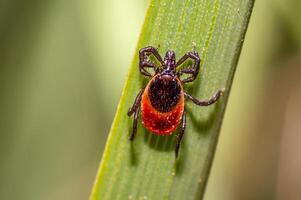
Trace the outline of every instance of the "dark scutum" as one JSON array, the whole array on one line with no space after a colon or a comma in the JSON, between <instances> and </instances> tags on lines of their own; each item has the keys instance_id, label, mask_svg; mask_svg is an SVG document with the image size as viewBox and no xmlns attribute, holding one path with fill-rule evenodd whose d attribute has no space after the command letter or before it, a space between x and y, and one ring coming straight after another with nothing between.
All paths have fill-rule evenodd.
<instances>
[{"instance_id":1,"label":"dark scutum","mask_svg":"<svg viewBox=\"0 0 301 200\"><path fill-rule=\"evenodd\" d=\"M178 102L180 98L181 88L177 80L173 77L169 75L159 75L151 82L148 93L150 100L151 103L154 108L160 112L168 112L172 110L176 105Z\"/></svg>"}]
</instances>

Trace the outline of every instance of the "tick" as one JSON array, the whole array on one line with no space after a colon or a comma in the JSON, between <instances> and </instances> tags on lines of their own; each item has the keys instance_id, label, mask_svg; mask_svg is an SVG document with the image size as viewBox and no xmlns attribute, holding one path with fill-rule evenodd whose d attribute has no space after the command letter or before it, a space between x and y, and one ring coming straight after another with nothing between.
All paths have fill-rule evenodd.
<instances>
[{"instance_id":1,"label":"tick","mask_svg":"<svg viewBox=\"0 0 301 200\"><path fill-rule=\"evenodd\" d=\"M220 98L223 93L223 90L219 90L208 100L199 100L187 93L183 89L183 84L189 83L194 81L199 73L200 63L201 59L196 51L187 52L185 55L176 62L176 56L174 51L168 50L163 60L156 48L149 46L139 50L139 69L141 74L150 78L150 80L145 88L141 89L136 97L132 106L128 112L128 116L134 114L133 129L129 139L132 141L136 135L137 129L138 116L141 109L142 121L146 129L155 134L160 135L170 135L181 124L180 129L176 136L175 151L175 155L177 158L179 152L180 144L184 134L186 126L186 114L184 104L185 98L200 106L208 106L216 102ZM178 70L176 69L188 59L193 60L193 65L183 69ZM147 58L151 54L159 61L160 66L156 65ZM154 75L145 69L149 68L154 70ZM189 75L186 78L180 79L183 74Z\"/></svg>"}]
</instances>

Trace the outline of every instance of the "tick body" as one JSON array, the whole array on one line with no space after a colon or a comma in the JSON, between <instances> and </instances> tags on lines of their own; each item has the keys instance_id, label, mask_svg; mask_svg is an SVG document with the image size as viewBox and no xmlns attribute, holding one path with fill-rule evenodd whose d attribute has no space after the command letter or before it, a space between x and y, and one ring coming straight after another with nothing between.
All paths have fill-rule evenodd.
<instances>
[{"instance_id":1,"label":"tick body","mask_svg":"<svg viewBox=\"0 0 301 200\"><path fill-rule=\"evenodd\" d=\"M137 131L138 116L141 109L142 121L146 129L155 134L160 135L167 135L172 134L180 125L180 129L177 134L175 148L175 155L177 158L181 141L185 131L186 125L186 114L184 106L185 97L200 106L207 106L216 102L222 94L224 90L219 90L208 100L199 100L183 91L183 84L194 81L198 75L200 64L200 59L197 52L188 52L176 62L175 52L170 50L167 51L163 60L155 47L150 46L141 49L139 52L139 69L142 75L150 77L150 80L144 89L141 89L137 96L133 105L128 112L129 117L134 113L133 129L129 139L133 140ZM180 70L176 70L177 67L184 63L188 58L194 61L193 66L188 67ZM147 58L151 53L160 62L160 66L157 66ZM149 73L145 68L151 68L154 70L154 74ZM188 78L181 79L182 74L187 74Z\"/></svg>"},{"instance_id":2,"label":"tick body","mask_svg":"<svg viewBox=\"0 0 301 200\"><path fill-rule=\"evenodd\" d=\"M165 135L170 134L177 128L181 121L184 109L184 95L182 85L180 81L176 76L172 76L167 74L158 74L152 78L146 87L142 95L141 106L142 120L145 127L153 133L160 135Z\"/></svg>"}]
</instances>

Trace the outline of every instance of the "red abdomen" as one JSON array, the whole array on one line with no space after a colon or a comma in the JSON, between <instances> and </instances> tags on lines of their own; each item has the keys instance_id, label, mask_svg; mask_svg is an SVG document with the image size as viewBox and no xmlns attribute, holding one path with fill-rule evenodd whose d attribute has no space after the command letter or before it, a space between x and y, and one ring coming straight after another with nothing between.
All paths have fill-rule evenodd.
<instances>
[{"instance_id":1,"label":"red abdomen","mask_svg":"<svg viewBox=\"0 0 301 200\"><path fill-rule=\"evenodd\" d=\"M184 98L183 89L180 81L176 78L172 78L168 76L164 76L156 76L152 78L145 89L142 98L141 104L142 120L144 125L147 129L153 133L160 135L164 135L171 134L178 126L181 121L184 108ZM168 95L165 93L168 92Z\"/></svg>"}]
</instances>

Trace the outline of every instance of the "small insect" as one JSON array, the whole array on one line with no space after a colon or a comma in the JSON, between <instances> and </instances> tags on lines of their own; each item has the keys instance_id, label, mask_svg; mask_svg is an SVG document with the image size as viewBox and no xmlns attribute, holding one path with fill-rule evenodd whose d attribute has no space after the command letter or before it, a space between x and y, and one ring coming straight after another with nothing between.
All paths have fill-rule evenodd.
<instances>
[{"instance_id":1,"label":"small insect","mask_svg":"<svg viewBox=\"0 0 301 200\"><path fill-rule=\"evenodd\" d=\"M128 112L128 116L134 114L133 129L129 139L132 141L136 135L137 129L138 116L141 108L142 121L146 129L155 134L160 135L170 135L179 125L181 123L180 129L176 136L175 151L175 157L177 158L180 146L180 144L184 134L186 126L186 114L184 106L184 99L187 98L197 105L202 106L208 106L216 102L223 93L223 90L219 90L208 100L199 100L183 91L183 84L194 81L198 75L201 61L198 54L195 50L187 53L180 59L176 62L175 52L171 50L168 50L163 60L156 48L149 46L141 49L139 52L139 69L141 74L151 78L146 87L140 90L132 106ZM188 59L192 59L194 61L194 65L177 71L176 68L182 64ZM148 56L152 54L160 63L159 67L149 60ZM146 70L146 68L151 68L155 71L154 76ZM188 74L188 77L182 80L181 77L184 74Z\"/></svg>"}]
</instances>

